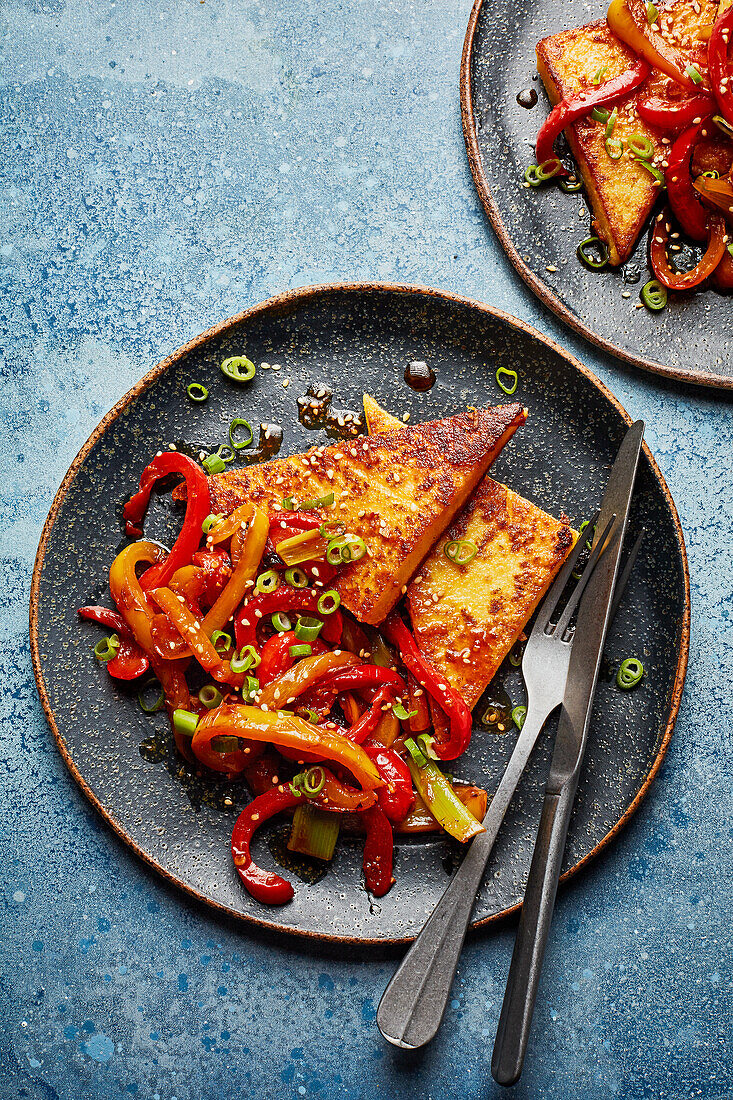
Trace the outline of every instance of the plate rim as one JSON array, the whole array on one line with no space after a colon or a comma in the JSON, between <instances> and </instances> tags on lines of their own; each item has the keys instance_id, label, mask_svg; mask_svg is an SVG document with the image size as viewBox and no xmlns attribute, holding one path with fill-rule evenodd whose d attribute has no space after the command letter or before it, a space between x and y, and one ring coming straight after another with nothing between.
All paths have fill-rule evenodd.
<instances>
[{"instance_id":1,"label":"plate rim","mask_svg":"<svg viewBox=\"0 0 733 1100\"><path fill-rule=\"evenodd\" d=\"M479 147L471 92L473 49L478 22L484 5L484 0L474 0L464 40L460 70L460 101L463 136L473 181L483 208L508 258L519 275L541 302L575 331L593 344L624 362L678 382L733 391L733 377L706 371L691 375L667 364L626 351L597 333L577 317L544 280L535 273L522 258L515 246L505 225L484 171Z\"/></svg>"},{"instance_id":2,"label":"plate rim","mask_svg":"<svg viewBox=\"0 0 733 1100\"><path fill-rule=\"evenodd\" d=\"M43 526L33 566L29 604L31 659L39 697L58 749L73 779L88 799L125 845L168 883L222 916L269 931L323 943L379 947L410 944L416 936L377 938L315 932L283 925L272 919L245 914L211 898L170 872L139 846L95 794L78 769L59 730L46 688L41 662L38 629L38 613L41 575L50 536L64 499L90 451L115 420L170 367L227 330L256 317L336 293L360 294L374 292L429 298L469 308L502 321L556 352L598 389L629 426L633 420L618 400L591 370L552 339L524 321L494 307L462 295L417 284L347 281L303 286L279 293L211 326L169 354L140 378L104 415L73 459L56 493ZM617 822L592 850L563 874L560 881L565 882L581 870L611 843L641 804L661 766L670 742L681 701L689 653L691 604L689 568L682 527L671 493L645 441L642 448L664 497L673 520L682 567L684 587L684 609L681 623L680 648L669 704L669 713L657 753L638 792ZM471 928L484 927L518 913L522 902L472 922Z\"/></svg>"}]
</instances>

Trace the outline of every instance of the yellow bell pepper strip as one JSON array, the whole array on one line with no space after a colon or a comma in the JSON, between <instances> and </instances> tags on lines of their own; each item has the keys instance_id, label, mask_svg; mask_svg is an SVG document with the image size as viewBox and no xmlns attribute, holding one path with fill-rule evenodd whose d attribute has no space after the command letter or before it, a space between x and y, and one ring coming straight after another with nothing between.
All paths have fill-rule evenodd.
<instances>
[{"instance_id":1,"label":"yellow bell pepper strip","mask_svg":"<svg viewBox=\"0 0 733 1100\"><path fill-rule=\"evenodd\" d=\"M173 625L190 648L193 655L200 665L218 681L238 687L244 682L244 674L232 672L229 661L223 660L200 623L178 595L167 587L152 589L150 595L167 617L169 622Z\"/></svg>"},{"instance_id":2,"label":"yellow bell pepper strip","mask_svg":"<svg viewBox=\"0 0 733 1100\"><path fill-rule=\"evenodd\" d=\"M457 796L451 783L433 761L428 759L420 766L410 757L407 761L418 794L435 818L450 835L463 844L485 830L482 824L478 821Z\"/></svg>"},{"instance_id":3,"label":"yellow bell pepper strip","mask_svg":"<svg viewBox=\"0 0 733 1100\"><path fill-rule=\"evenodd\" d=\"M240 737L252 741L266 742L302 753L312 753L320 760L331 760L349 770L365 790L372 790L383 785L383 780L377 768L362 748L330 730L316 726L296 716L275 711L265 711L247 705L225 704L206 714L201 719L193 736L192 750L197 757L207 763L212 753L211 742L215 737L226 736Z\"/></svg>"},{"instance_id":4,"label":"yellow bell pepper strip","mask_svg":"<svg viewBox=\"0 0 733 1100\"><path fill-rule=\"evenodd\" d=\"M269 528L269 520L267 514L259 508L255 508L250 523L241 555L228 582L216 601L203 620L203 629L210 638L214 631L222 629L232 616L243 599L248 588L248 583L254 579L266 544Z\"/></svg>"},{"instance_id":5,"label":"yellow bell pepper strip","mask_svg":"<svg viewBox=\"0 0 733 1100\"><path fill-rule=\"evenodd\" d=\"M258 701L260 706L281 708L289 706L296 698L315 685L324 676L335 669L350 667L361 666L362 662L357 656L347 651L331 651L326 653L304 658L269 684L262 688Z\"/></svg>"},{"instance_id":6,"label":"yellow bell pepper strip","mask_svg":"<svg viewBox=\"0 0 733 1100\"><path fill-rule=\"evenodd\" d=\"M684 54L666 41L662 36L648 21L645 3L641 0L612 0L607 13L607 23L612 32L640 57L644 59L654 68L662 71L684 87L692 91L699 90L693 80L687 73L688 61Z\"/></svg>"}]
</instances>

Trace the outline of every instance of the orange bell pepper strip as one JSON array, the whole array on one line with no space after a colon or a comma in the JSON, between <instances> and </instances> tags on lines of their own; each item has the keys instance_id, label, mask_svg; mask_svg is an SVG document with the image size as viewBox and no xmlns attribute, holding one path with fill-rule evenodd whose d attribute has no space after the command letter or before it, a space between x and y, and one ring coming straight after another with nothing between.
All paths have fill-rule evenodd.
<instances>
[{"instance_id":1,"label":"orange bell pepper strip","mask_svg":"<svg viewBox=\"0 0 733 1100\"><path fill-rule=\"evenodd\" d=\"M668 42L656 28L649 23L645 3L641 0L612 0L607 13L607 22L610 29L616 36L654 69L658 69L692 92L699 90L691 77L687 74L688 60L684 53Z\"/></svg>"},{"instance_id":2,"label":"orange bell pepper strip","mask_svg":"<svg viewBox=\"0 0 733 1100\"><path fill-rule=\"evenodd\" d=\"M384 781L377 767L362 748L337 733L314 725L294 715L276 711L265 711L247 705L225 704L202 716L194 734L192 748L196 757L206 763L218 756L220 762L223 754L216 754L211 747L212 739L222 736L234 736L250 741L266 742L300 752L316 754L319 760L331 760L349 770L364 790L372 790L383 785Z\"/></svg>"},{"instance_id":3,"label":"orange bell pepper strip","mask_svg":"<svg viewBox=\"0 0 733 1100\"><path fill-rule=\"evenodd\" d=\"M151 590L150 595L167 617L187 644L198 663L219 682L239 686L244 682L244 674L232 672L229 661L223 660L203 628L202 624L192 613L181 597L170 589L164 587Z\"/></svg>"},{"instance_id":4,"label":"orange bell pepper strip","mask_svg":"<svg viewBox=\"0 0 733 1100\"><path fill-rule=\"evenodd\" d=\"M212 527L206 538L207 544L217 545L231 538L237 530L247 525L252 515L252 507L251 503L245 503Z\"/></svg>"},{"instance_id":5,"label":"orange bell pepper strip","mask_svg":"<svg viewBox=\"0 0 733 1100\"><path fill-rule=\"evenodd\" d=\"M256 574L263 554L269 531L269 518L263 510L255 507L250 523L241 555L228 582L216 601L205 617L202 624L203 629L210 639L214 631L222 629L232 616L243 599L248 587L248 582L252 581Z\"/></svg>"},{"instance_id":6,"label":"orange bell pepper strip","mask_svg":"<svg viewBox=\"0 0 733 1100\"><path fill-rule=\"evenodd\" d=\"M260 707L286 707L315 684L327 673L339 668L362 665L362 661L355 655L347 651L331 651L326 653L304 658L295 665L262 689L258 700Z\"/></svg>"}]
</instances>

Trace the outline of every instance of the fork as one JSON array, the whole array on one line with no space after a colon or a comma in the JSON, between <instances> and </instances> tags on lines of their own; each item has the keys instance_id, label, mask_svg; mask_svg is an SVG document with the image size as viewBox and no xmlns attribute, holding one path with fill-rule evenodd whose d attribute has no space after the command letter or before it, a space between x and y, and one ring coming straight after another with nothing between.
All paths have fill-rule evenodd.
<instances>
[{"instance_id":1,"label":"fork","mask_svg":"<svg viewBox=\"0 0 733 1100\"><path fill-rule=\"evenodd\" d=\"M484 831L476 836L456 873L383 994L377 1013L377 1025L384 1038L396 1046L409 1049L421 1048L435 1036L442 1021L478 891L495 842L514 793L547 718L563 699L574 633L570 623L590 576L607 544L615 520L612 516L579 575L575 571L586 540L581 536L543 602L525 648L522 665L528 700L526 717L509 763L483 820ZM640 535L617 587L612 614L616 609L642 539ZM578 580L563 609L559 602L572 575ZM599 518L597 512L588 525L591 531Z\"/></svg>"}]
</instances>

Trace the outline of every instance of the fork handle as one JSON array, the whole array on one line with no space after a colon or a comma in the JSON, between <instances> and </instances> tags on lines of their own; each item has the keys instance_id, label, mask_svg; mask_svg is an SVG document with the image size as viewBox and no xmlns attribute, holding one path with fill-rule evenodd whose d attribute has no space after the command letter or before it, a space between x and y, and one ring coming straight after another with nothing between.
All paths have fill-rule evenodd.
<instances>
[{"instance_id":1,"label":"fork handle","mask_svg":"<svg viewBox=\"0 0 733 1100\"><path fill-rule=\"evenodd\" d=\"M547 717L548 710L540 711L530 705L525 721L505 772L483 820L485 831L474 838L459 868L383 994L377 1013L377 1024L384 1038L396 1046L413 1049L423 1046L435 1036L442 1021L478 891L493 847L508 807Z\"/></svg>"},{"instance_id":2,"label":"fork handle","mask_svg":"<svg viewBox=\"0 0 733 1100\"><path fill-rule=\"evenodd\" d=\"M578 772L557 792L548 792L545 796L513 953L492 1058L491 1072L498 1084L505 1086L513 1085L520 1077L527 1047L542 965L554 908L566 839L578 778Z\"/></svg>"}]
</instances>

